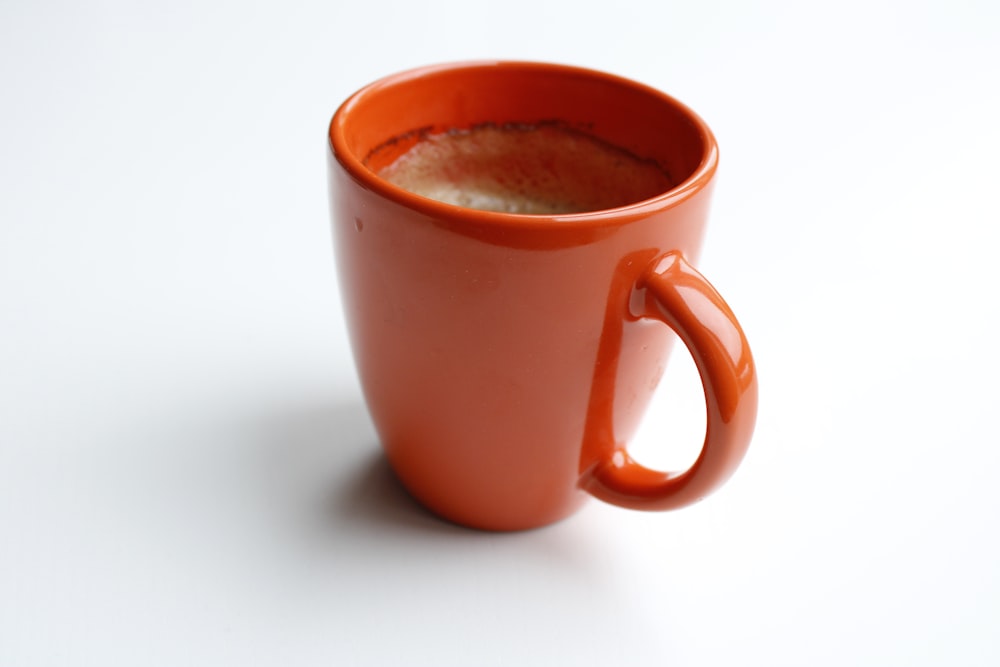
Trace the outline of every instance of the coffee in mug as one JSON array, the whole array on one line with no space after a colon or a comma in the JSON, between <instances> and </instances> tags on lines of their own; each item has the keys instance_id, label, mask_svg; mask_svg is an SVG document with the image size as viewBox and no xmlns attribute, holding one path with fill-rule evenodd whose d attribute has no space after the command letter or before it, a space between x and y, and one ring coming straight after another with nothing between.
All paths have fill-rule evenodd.
<instances>
[{"instance_id":1,"label":"coffee in mug","mask_svg":"<svg viewBox=\"0 0 1000 667\"><path fill-rule=\"evenodd\" d=\"M490 123L468 129L447 131L422 137L406 152L378 172L380 177L411 192L459 206L476 209L519 214L564 214L615 208L650 198L671 188L673 183L665 170L653 161L640 158L623 149L576 130L553 123L532 124L510 123L499 125Z\"/></svg>"}]
</instances>

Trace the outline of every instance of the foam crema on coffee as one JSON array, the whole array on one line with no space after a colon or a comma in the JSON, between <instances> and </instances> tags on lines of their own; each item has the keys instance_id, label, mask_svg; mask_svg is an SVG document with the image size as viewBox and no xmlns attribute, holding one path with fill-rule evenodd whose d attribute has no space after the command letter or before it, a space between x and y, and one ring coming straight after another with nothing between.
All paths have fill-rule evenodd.
<instances>
[{"instance_id":1,"label":"foam crema on coffee","mask_svg":"<svg viewBox=\"0 0 1000 667\"><path fill-rule=\"evenodd\" d=\"M673 187L672 179L659 165L580 131L557 124L537 124L481 125L471 128L424 135L404 153L377 172L380 177L410 192L446 203L467 208L517 214L555 215L604 210L634 204L665 192Z\"/></svg>"}]
</instances>

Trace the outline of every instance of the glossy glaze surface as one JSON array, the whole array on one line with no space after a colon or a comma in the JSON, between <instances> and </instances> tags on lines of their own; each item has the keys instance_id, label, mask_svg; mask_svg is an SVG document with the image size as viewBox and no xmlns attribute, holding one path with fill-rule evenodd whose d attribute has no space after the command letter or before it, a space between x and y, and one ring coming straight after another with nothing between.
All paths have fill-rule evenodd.
<instances>
[{"instance_id":1,"label":"glossy glaze surface","mask_svg":"<svg viewBox=\"0 0 1000 667\"><path fill-rule=\"evenodd\" d=\"M692 266L700 247L718 154L711 132L690 110L657 90L610 75L557 65L489 62L431 67L390 77L364 89L345 102L331 121L329 165L335 248L346 319L367 403L388 459L406 488L430 509L457 523L493 530L526 529L557 521L576 510L589 494L615 504L640 509L673 509L700 499L727 479L747 451L756 411L756 375L746 338L724 300ZM555 118L640 155L657 160L680 184L665 194L621 209L559 216L522 216L462 209L408 193L377 178L370 163L391 158L373 150L412 129L466 127L485 122L530 122ZM647 470L632 461L625 450L665 364L671 341L667 327L674 328L695 357L706 391L708 430L702 453L690 470L675 474Z\"/></svg>"}]
</instances>

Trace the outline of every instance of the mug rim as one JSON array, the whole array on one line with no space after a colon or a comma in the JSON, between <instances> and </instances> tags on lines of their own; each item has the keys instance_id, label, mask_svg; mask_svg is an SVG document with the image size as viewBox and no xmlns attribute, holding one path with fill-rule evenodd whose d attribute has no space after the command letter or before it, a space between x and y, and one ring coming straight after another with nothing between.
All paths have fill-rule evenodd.
<instances>
[{"instance_id":1,"label":"mug rim","mask_svg":"<svg viewBox=\"0 0 1000 667\"><path fill-rule=\"evenodd\" d=\"M405 207L438 219L459 219L466 224L475 223L491 226L515 226L521 229L534 227L603 225L630 221L673 207L692 197L708 185L718 166L718 147L711 129L692 109L675 98L653 87L625 77L585 67L545 62L514 60L471 60L433 64L409 69L385 76L362 87L346 99L334 113L328 129L328 148L332 155L348 173L365 187ZM564 214L532 214L489 211L464 207L444 202L411 192L380 177L371 169L348 146L345 129L354 108L367 96L396 85L444 72L489 68L532 71L543 71L577 77L584 76L631 88L658 99L682 113L696 130L704 148L698 165L685 179L670 189L652 197L619 207Z\"/></svg>"}]
</instances>

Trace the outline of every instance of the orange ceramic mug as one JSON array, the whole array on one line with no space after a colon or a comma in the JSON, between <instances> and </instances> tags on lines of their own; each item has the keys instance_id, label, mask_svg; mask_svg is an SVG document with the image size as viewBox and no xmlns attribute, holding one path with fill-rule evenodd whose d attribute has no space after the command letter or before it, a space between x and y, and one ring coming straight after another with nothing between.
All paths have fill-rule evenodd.
<instances>
[{"instance_id":1,"label":"orange ceramic mug","mask_svg":"<svg viewBox=\"0 0 1000 667\"><path fill-rule=\"evenodd\" d=\"M329 168L335 249L346 319L367 405L387 457L405 487L430 510L459 524L494 530L526 529L554 522L574 512L589 495L630 509L676 509L703 498L731 476L748 447L756 416L757 378L748 343L730 308L693 265L702 239L717 160L717 149L711 130L688 108L657 90L616 76L568 66L517 62L479 62L432 66L391 76L365 87L347 100L334 115L329 132ZM661 165L677 184L651 198L617 208L559 215L517 215L464 208L413 194L384 180L375 172L407 138L490 123L532 123L555 121ZM671 328L691 351L705 390L708 430L699 456L689 470L663 473L644 467L629 456L626 446L662 373L672 339Z\"/></svg>"}]
</instances>

